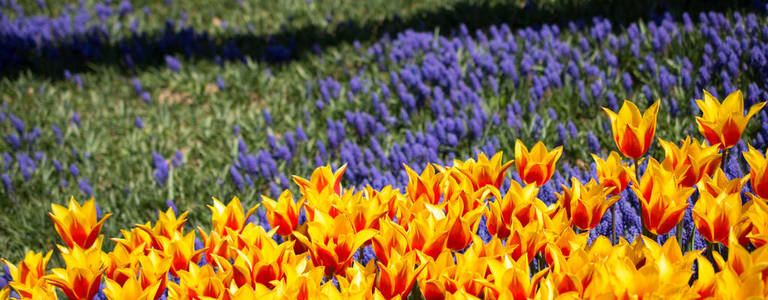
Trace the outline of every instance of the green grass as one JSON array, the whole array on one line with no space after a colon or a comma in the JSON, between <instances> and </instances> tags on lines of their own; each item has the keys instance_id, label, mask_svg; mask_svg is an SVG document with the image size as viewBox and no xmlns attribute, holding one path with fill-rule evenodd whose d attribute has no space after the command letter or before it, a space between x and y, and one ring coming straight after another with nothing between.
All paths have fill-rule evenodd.
<instances>
[{"instance_id":1,"label":"green grass","mask_svg":"<svg viewBox=\"0 0 768 300\"><path fill-rule=\"evenodd\" d=\"M165 208L165 200L173 199L181 210L190 210L190 225L208 227L210 220L207 205L214 196L226 202L237 194L248 208L259 203L259 194L268 192L267 182L261 179L243 193L236 190L229 177L229 167L236 156L237 139L231 130L236 123L242 128L242 137L251 150L267 148L266 133L277 134L293 129L303 118L303 108L313 113L311 123L303 125L310 138L310 142L300 143L292 165L279 165L281 172L307 177L311 172L317 139L326 140L325 118L342 119L346 108L369 110L369 99L360 96L351 105L343 98L319 113L305 97L305 82L329 76L343 82L350 78L349 70L361 69L372 78L388 79L388 75L353 49L352 42L358 38L364 47L373 43L385 32L418 26L420 17L427 30L446 34L462 20L476 29L502 18L515 24L515 15L502 16L504 12L521 12L522 4L503 5L490 1L474 7L463 1L407 1L403 0L371 1L248 1L243 6L234 1L177 1L169 8L154 1L134 1L134 17L139 18L142 31L153 32L162 28L166 18L177 18L185 10L188 14L187 24L197 29L212 32L214 42L235 38L247 54L258 54L270 34L281 40L295 39L298 58L287 63L269 64L249 58L247 64L228 62L219 68L212 60L196 57L182 59L181 73L173 73L161 62L144 64L134 71L107 60L77 66L85 85L81 90L74 82L62 80L58 69L42 64L3 79L0 83L0 100L9 106L3 111L20 116L28 128L39 126L43 133L36 150L45 151L46 157L29 181L24 181L17 171L12 179L16 191L10 195L0 190L2 210L0 214L0 256L17 262L27 250L53 249L60 241L47 214L51 203L64 204L72 194L81 202L86 200L66 166L77 162L82 177L89 178L102 211L115 214L102 229L105 237L116 237L122 228L155 219L157 210ZM584 151L587 130L592 130L604 145L612 145L611 138L594 118L603 114L596 108L583 109L578 102L579 92L571 85L546 95L540 110L542 117L546 116L546 107L554 107L561 120L573 120L579 124L581 136L566 147L565 158L576 165L587 164L592 161ZM172 178L166 186L158 186L154 181L151 155L154 150L169 159L178 148L184 152L185 161L182 167L172 170ZM519 88L502 82L499 97L486 90L483 95L490 111L501 111L508 100L517 99L525 106L530 82L524 82ZM527 115L522 133L513 132L508 128L486 128L487 137L497 136L509 160L516 137L532 145L531 117ZM559 16L554 8L578 8L574 12L589 15L580 3L588 3L601 8L596 11L611 13L617 5L600 6L600 1L541 2L538 12L554 21ZM675 119L662 112L658 135L670 140L678 139L693 122L693 118ZM680 47L669 49L674 55L697 57L702 37L693 37ZM130 81L132 77L138 78L154 99L147 105L134 94ZM688 103L693 91L678 89L673 92L684 117L690 115ZM545 119L540 139L550 146L556 141L555 122ZM455 151L460 158L469 158L477 142L463 141ZM381 143L384 149L395 142L403 142L402 127ZM50 129L54 124L63 129L65 144L59 145ZM499 11L491 17L476 22L473 14L493 10L498 4ZM275 123L268 127L261 115L262 109L270 109ZM622 60L622 69L636 72L638 61ZM619 20L632 20L633 11L612 12ZM58 159L66 167L62 174L54 172L51 159ZM323 46L322 59L308 51L315 42ZM618 98L643 99L642 92L637 87L632 95L617 94ZM79 113L83 127L78 128L70 123L73 111ZM114 37L128 34L127 29L110 26L109 30ZM64 8L59 4L51 4L46 13L54 16ZM411 116L413 121L431 117L426 107L418 114ZM219 92L215 82L218 75L225 80L227 88ZM343 20L352 20L361 26L348 28L337 23ZM146 128L139 129L134 126L134 117L142 117ZM153 10L149 18L139 11L146 3ZM5 133L13 131L9 122L0 124ZM11 150L6 143L0 143L0 152ZM669 68L679 67L671 60L664 62ZM298 157L310 158L310 165L303 164ZM422 130L423 123L416 123L411 130ZM223 20L230 25L229 31L220 26ZM60 185L61 179L69 180L68 188ZM326 22L325 15L331 15L333 22ZM70 149L75 149L80 155L75 158ZM635 82L638 87L651 79ZM113 16L108 23L113 24L119 17ZM231 27L241 27L239 35ZM314 90L312 100L320 96Z\"/></svg>"}]
</instances>

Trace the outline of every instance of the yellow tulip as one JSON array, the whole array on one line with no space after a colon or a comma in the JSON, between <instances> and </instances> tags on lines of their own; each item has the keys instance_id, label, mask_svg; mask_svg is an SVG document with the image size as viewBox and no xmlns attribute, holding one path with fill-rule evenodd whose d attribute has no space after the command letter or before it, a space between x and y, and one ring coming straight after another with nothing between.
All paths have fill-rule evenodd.
<instances>
[{"instance_id":1,"label":"yellow tulip","mask_svg":"<svg viewBox=\"0 0 768 300\"><path fill-rule=\"evenodd\" d=\"M8 283L22 298L29 298L33 297L36 288L40 288L45 286L45 280L42 279L47 273L46 268L52 254L52 250L45 254L32 251L28 251L23 259L17 266L5 260L0 259L7 267L11 274L5 274L11 276L12 280ZM4 298L0 297L0 299L9 299L6 297Z\"/></svg>"},{"instance_id":2,"label":"yellow tulip","mask_svg":"<svg viewBox=\"0 0 768 300\"><path fill-rule=\"evenodd\" d=\"M733 227L737 225L742 213L741 195L738 193L722 193L715 195L706 192L702 192L694 207L693 212L694 222L700 234L708 241L713 243L717 242L721 242L727 245L729 235Z\"/></svg>"},{"instance_id":3,"label":"yellow tulip","mask_svg":"<svg viewBox=\"0 0 768 300\"><path fill-rule=\"evenodd\" d=\"M626 164L622 163L621 158L618 153L611 151L606 161L594 154L592 156L596 164L597 173L600 184L605 188L610 190L609 195L617 195L624 191L633 177L634 177L634 168Z\"/></svg>"},{"instance_id":4,"label":"yellow tulip","mask_svg":"<svg viewBox=\"0 0 768 300\"><path fill-rule=\"evenodd\" d=\"M574 225L583 230L588 230L594 228L601 220L606 211L621 197L617 196L610 197L610 189L606 190L592 179L585 186L573 177L571 190L580 190L573 193L579 195L571 204L571 212Z\"/></svg>"},{"instance_id":5,"label":"yellow tulip","mask_svg":"<svg viewBox=\"0 0 768 300\"><path fill-rule=\"evenodd\" d=\"M629 158L638 159L648 151L655 135L657 114L658 114L660 100L658 100L647 109L642 115L636 105L632 102L625 100L620 110L616 113L609 109L603 107L604 112L608 115L611 123L614 140L620 152Z\"/></svg>"},{"instance_id":6,"label":"yellow tulip","mask_svg":"<svg viewBox=\"0 0 768 300\"><path fill-rule=\"evenodd\" d=\"M442 192L440 186L446 174L439 170L436 171L432 164L428 164L424 169L420 175L404 164L405 169L409 177L408 185L405 187L408 196L412 202L416 202L422 199L431 204L437 204L441 199Z\"/></svg>"},{"instance_id":7,"label":"yellow tulip","mask_svg":"<svg viewBox=\"0 0 768 300\"><path fill-rule=\"evenodd\" d=\"M68 207L64 207L57 204L51 204L52 213L48 213L54 224L57 231L68 247L72 248L76 245L82 248L90 248L98 237L103 223L112 215L108 213L104 215L101 220L97 220L97 214L95 206L95 200L92 198L82 206L71 196Z\"/></svg>"},{"instance_id":8,"label":"yellow tulip","mask_svg":"<svg viewBox=\"0 0 768 300\"><path fill-rule=\"evenodd\" d=\"M696 117L699 130L704 137L713 145L719 145L719 149L728 149L737 144L748 123L749 119L762 109L766 102L762 102L754 105L750 108L748 113L744 116L744 104L742 92L738 90L728 95L722 103L708 92L704 90L704 99L696 100L698 106L702 113L702 117Z\"/></svg>"},{"instance_id":9,"label":"yellow tulip","mask_svg":"<svg viewBox=\"0 0 768 300\"><path fill-rule=\"evenodd\" d=\"M675 227L675 225L681 221L688 206L687 200L693 192L693 188L681 186L677 178L671 172L666 170L654 159L650 158L646 171L640 180L640 183L634 182L632 188L639 199L642 206L642 213L643 223L647 230L656 235L665 234Z\"/></svg>"},{"instance_id":10,"label":"yellow tulip","mask_svg":"<svg viewBox=\"0 0 768 300\"><path fill-rule=\"evenodd\" d=\"M498 152L492 156L490 161L484 153L479 153L477 161L470 159L463 162L456 160L454 163L454 167L471 179L475 190L479 189L487 185L490 185L496 188L500 187L504 180L507 169L512 165L513 161L509 161L502 164L502 158L503 152Z\"/></svg>"},{"instance_id":11,"label":"yellow tulip","mask_svg":"<svg viewBox=\"0 0 768 300\"><path fill-rule=\"evenodd\" d=\"M257 209L258 205L256 205L246 212L245 212L239 199L235 196L225 207L217 198L213 197L213 205L206 205L212 212L212 224L214 229L219 235L224 236L228 235L227 229L237 232L241 232L244 227L246 222L252 213Z\"/></svg>"},{"instance_id":12,"label":"yellow tulip","mask_svg":"<svg viewBox=\"0 0 768 300\"><path fill-rule=\"evenodd\" d=\"M749 151L743 153L744 158L750 166L750 177L753 193L764 199L768 199L768 159L761 153L750 145L748 145Z\"/></svg>"},{"instance_id":13,"label":"yellow tulip","mask_svg":"<svg viewBox=\"0 0 768 300\"><path fill-rule=\"evenodd\" d=\"M551 150L553 151L548 151L545 145L541 142L536 143L529 153L527 148L520 140L516 140L515 147L515 162L518 173L523 181L528 184L536 183L537 186L541 186L549 180L554 173L555 169L555 165L562 153L562 145Z\"/></svg>"},{"instance_id":14,"label":"yellow tulip","mask_svg":"<svg viewBox=\"0 0 768 300\"><path fill-rule=\"evenodd\" d=\"M673 143L660 139L659 141L666 154L665 158L662 164L664 168L674 173L678 178L682 186L691 187L697 184L703 177L712 175L720 164L721 156L717 146L710 146L705 143L700 143L695 139L692 140L688 135L679 147Z\"/></svg>"},{"instance_id":15,"label":"yellow tulip","mask_svg":"<svg viewBox=\"0 0 768 300\"><path fill-rule=\"evenodd\" d=\"M278 228L277 233L283 236L287 236L298 227L299 217L300 212L304 204L305 199L303 198L296 202L294 202L292 193L288 190L284 190L279 197L277 202L267 197L262 196L262 203L266 209L266 213L267 219L272 228Z\"/></svg>"}]
</instances>

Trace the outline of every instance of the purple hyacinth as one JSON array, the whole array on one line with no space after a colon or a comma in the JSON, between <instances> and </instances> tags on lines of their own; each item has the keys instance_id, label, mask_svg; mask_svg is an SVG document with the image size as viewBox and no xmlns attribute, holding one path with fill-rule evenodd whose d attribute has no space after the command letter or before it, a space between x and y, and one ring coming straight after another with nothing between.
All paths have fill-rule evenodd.
<instances>
[{"instance_id":1,"label":"purple hyacinth","mask_svg":"<svg viewBox=\"0 0 768 300\"><path fill-rule=\"evenodd\" d=\"M76 178L80 176L79 170L76 164L75 163L71 163L69 167L70 174L74 177Z\"/></svg>"},{"instance_id":2,"label":"purple hyacinth","mask_svg":"<svg viewBox=\"0 0 768 300\"><path fill-rule=\"evenodd\" d=\"M141 117L136 117L134 120L135 126L139 129L143 129L144 125L143 121Z\"/></svg>"},{"instance_id":3,"label":"purple hyacinth","mask_svg":"<svg viewBox=\"0 0 768 300\"><path fill-rule=\"evenodd\" d=\"M88 197L92 196L93 194L93 189L90 182L87 178L81 178L78 182L78 186L81 191Z\"/></svg>"},{"instance_id":4,"label":"purple hyacinth","mask_svg":"<svg viewBox=\"0 0 768 300\"><path fill-rule=\"evenodd\" d=\"M168 68L177 73L179 73L181 69L182 65L180 61L176 58L174 56L166 55L165 57L165 61Z\"/></svg>"},{"instance_id":5,"label":"purple hyacinth","mask_svg":"<svg viewBox=\"0 0 768 300\"><path fill-rule=\"evenodd\" d=\"M153 163L155 170L153 174L156 182L159 186L164 186L168 180L170 169L169 171L169 166L164 157L157 152L153 152L152 155Z\"/></svg>"},{"instance_id":6,"label":"purple hyacinth","mask_svg":"<svg viewBox=\"0 0 768 300\"><path fill-rule=\"evenodd\" d=\"M244 183L242 175L239 172L235 166L230 166L230 175L237 189L241 191L241 192L244 191Z\"/></svg>"},{"instance_id":7,"label":"purple hyacinth","mask_svg":"<svg viewBox=\"0 0 768 300\"><path fill-rule=\"evenodd\" d=\"M7 173L3 173L0 179L1 179L5 190L8 194L12 193L14 191L11 179Z\"/></svg>"},{"instance_id":8,"label":"purple hyacinth","mask_svg":"<svg viewBox=\"0 0 768 300\"><path fill-rule=\"evenodd\" d=\"M177 168L181 166L183 164L184 160L183 152L179 149L178 151L177 149L172 159L171 163L173 167Z\"/></svg>"}]
</instances>

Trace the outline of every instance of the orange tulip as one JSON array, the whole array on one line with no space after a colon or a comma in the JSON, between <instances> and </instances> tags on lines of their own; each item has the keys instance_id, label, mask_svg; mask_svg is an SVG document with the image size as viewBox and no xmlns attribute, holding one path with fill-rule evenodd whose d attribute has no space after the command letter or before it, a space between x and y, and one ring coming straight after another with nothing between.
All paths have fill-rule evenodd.
<instances>
[{"instance_id":1,"label":"orange tulip","mask_svg":"<svg viewBox=\"0 0 768 300\"><path fill-rule=\"evenodd\" d=\"M308 222L307 236L298 232L292 233L296 238L309 249L312 262L317 266L325 266L326 275L336 274L341 275L345 274L345 269L350 265L353 255L362 245L370 240L377 232L372 229L368 229L356 232L350 220L343 214L333 218L321 212L315 211L315 221Z\"/></svg>"},{"instance_id":2,"label":"orange tulip","mask_svg":"<svg viewBox=\"0 0 768 300\"><path fill-rule=\"evenodd\" d=\"M303 198L296 202L294 202L292 193L288 190L284 190L280 195L277 202L267 197L262 196L262 203L266 210L267 219L272 228L277 228L277 234L284 236L290 235L298 226L300 212L304 204L305 199Z\"/></svg>"},{"instance_id":3,"label":"orange tulip","mask_svg":"<svg viewBox=\"0 0 768 300\"><path fill-rule=\"evenodd\" d=\"M380 221L380 230L378 234L372 238L372 248L378 260L386 265L389 264L389 258L396 254L405 254L409 245L407 240L406 231L400 225L389 220L381 219Z\"/></svg>"},{"instance_id":4,"label":"orange tulip","mask_svg":"<svg viewBox=\"0 0 768 300\"><path fill-rule=\"evenodd\" d=\"M194 244L195 234L193 231L184 236L178 234L171 239L161 238L162 248L165 255L172 258L170 271L172 275L177 276L181 270L182 271L188 270L190 263L195 264L200 261L205 249L194 250Z\"/></svg>"},{"instance_id":5,"label":"orange tulip","mask_svg":"<svg viewBox=\"0 0 768 300\"><path fill-rule=\"evenodd\" d=\"M748 175L741 178L728 179L724 172L719 168L717 168L711 177L705 176L697 185L700 192L706 192L715 195L722 193L740 193L743 187L751 177Z\"/></svg>"},{"instance_id":6,"label":"orange tulip","mask_svg":"<svg viewBox=\"0 0 768 300\"><path fill-rule=\"evenodd\" d=\"M435 218L418 218L413 220L409 223L409 227L406 233L407 244L410 250L418 250L430 257L437 258L442 253L446 246L446 242L449 237L448 229L442 225L438 225Z\"/></svg>"},{"instance_id":7,"label":"orange tulip","mask_svg":"<svg viewBox=\"0 0 768 300\"><path fill-rule=\"evenodd\" d=\"M512 165L513 161L509 161L503 164L502 163L502 158L503 152L498 152L492 156L490 161L484 153L479 153L477 161L470 159L463 162L456 160L454 163L454 167L471 179L475 190L479 189L487 185L490 185L499 188L504 180L507 169Z\"/></svg>"},{"instance_id":8,"label":"orange tulip","mask_svg":"<svg viewBox=\"0 0 768 300\"><path fill-rule=\"evenodd\" d=\"M483 211L483 206L462 215L460 212L462 211L461 205L459 205L450 207L448 213L446 227L448 230L448 235L446 245L447 248L455 251L459 251L469 246L472 240L472 234L476 232L479 224L479 221Z\"/></svg>"},{"instance_id":9,"label":"orange tulip","mask_svg":"<svg viewBox=\"0 0 768 300\"><path fill-rule=\"evenodd\" d=\"M99 292L102 275L105 270L104 266L104 261L108 259L105 253L101 251L102 239L98 238L93 244L91 248L85 249L78 247L71 248L59 247L67 269L57 268L52 270L51 274L44 277L48 283L61 289L64 294L70 299L75 300L91 300Z\"/></svg>"},{"instance_id":10,"label":"orange tulip","mask_svg":"<svg viewBox=\"0 0 768 300\"><path fill-rule=\"evenodd\" d=\"M295 176L293 176L294 181L298 184L303 194L306 194L309 189L321 194L325 192L332 192L338 195L342 194L341 180L346 169L347 165L345 164L334 173L331 168L330 165L317 168L312 174L309 180Z\"/></svg>"},{"instance_id":11,"label":"orange tulip","mask_svg":"<svg viewBox=\"0 0 768 300\"><path fill-rule=\"evenodd\" d=\"M172 281L169 285L168 290L168 299L217 299L225 292L226 288L222 279L209 263L200 267L195 262L190 262L189 265L178 273L179 281L178 283Z\"/></svg>"},{"instance_id":12,"label":"orange tulip","mask_svg":"<svg viewBox=\"0 0 768 300\"><path fill-rule=\"evenodd\" d=\"M139 281L135 275L131 276L122 284L110 279L106 279L105 283L106 283L105 287L103 291L106 297L111 300L154 300L160 286L161 282L158 281L147 287L142 287Z\"/></svg>"},{"instance_id":13,"label":"orange tulip","mask_svg":"<svg viewBox=\"0 0 768 300\"><path fill-rule=\"evenodd\" d=\"M721 193L716 195L705 192L702 192L693 209L693 214L694 222L700 234L708 241L713 243L717 242L721 242L727 245L729 236L733 227L737 225L741 216L742 210L741 197L739 193Z\"/></svg>"},{"instance_id":14,"label":"orange tulip","mask_svg":"<svg viewBox=\"0 0 768 300\"><path fill-rule=\"evenodd\" d=\"M518 182L512 181L510 187L503 198L488 203L489 208L485 212L487 229L491 235L500 239L505 239L511 234L510 227L512 223L512 218L517 218L523 226L527 225L529 222L543 218L542 214L546 211L546 205L536 197L539 191L536 185L526 185L524 189Z\"/></svg>"},{"instance_id":15,"label":"orange tulip","mask_svg":"<svg viewBox=\"0 0 768 300\"><path fill-rule=\"evenodd\" d=\"M669 232L675 225L681 221L688 206L687 200L693 192L693 188L680 186L674 174L666 170L654 159L650 158L645 174L641 178L640 183L634 182L632 188L639 199L642 206L642 216L644 226L652 233L657 235Z\"/></svg>"},{"instance_id":16,"label":"orange tulip","mask_svg":"<svg viewBox=\"0 0 768 300\"><path fill-rule=\"evenodd\" d=\"M603 109L609 117L615 142L620 152L629 158L638 159L648 151L655 135L657 114L658 114L660 100L658 100L645 111L642 115L636 105L632 102L625 100L621 108L618 113L604 107Z\"/></svg>"},{"instance_id":17,"label":"orange tulip","mask_svg":"<svg viewBox=\"0 0 768 300\"><path fill-rule=\"evenodd\" d=\"M228 230L231 230L237 233L241 232L244 227L247 220L253 212L257 209L258 205L256 205L250 209L246 214L239 199L235 196L225 207L217 198L213 197L213 205L205 205L212 211L212 223L215 232L222 236L226 236L229 234Z\"/></svg>"},{"instance_id":18,"label":"orange tulip","mask_svg":"<svg viewBox=\"0 0 768 300\"><path fill-rule=\"evenodd\" d=\"M713 145L719 145L719 149L728 149L737 144L748 123L749 119L762 109L766 102L759 103L752 106L746 116L744 114L744 107L743 96L740 90L729 94L722 103L708 92L704 90L704 100L696 100L698 106L702 112L702 117L696 117L699 130L706 139Z\"/></svg>"},{"instance_id":19,"label":"orange tulip","mask_svg":"<svg viewBox=\"0 0 768 300\"><path fill-rule=\"evenodd\" d=\"M147 255L138 258L141 269L139 275L140 287L143 289L148 289L155 284L159 285L153 299L159 299L165 291L167 286L168 277L167 275L171 266L171 257L164 257L161 252L154 250Z\"/></svg>"},{"instance_id":20,"label":"orange tulip","mask_svg":"<svg viewBox=\"0 0 768 300\"><path fill-rule=\"evenodd\" d=\"M571 204L571 209L573 224L583 230L588 230L594 228L600 221L605 213L621 196L616 196L610 197L610 191L614 188L607 189L599 185L592 179L586 185L582 185L578 180L572 177L572 187L573 193L578 195Z\"/></svg>"},{"instance_id":21,"label":"orange tulip","mask_svg":"<svg viewBox=\"0 0 768 300\"><path fill-rule=\"evenodd\" d=\"M489 272L493 281L480 280L488 289L486 289L490 294L491 299L528 299L533 297L539 282L550 269L545 269L535 274L531 274L529 266L530 259L526 257L522 257L516 260L509 256L505 256L497 260L488 260L488 266Z\"/></svg>"},{"instance_id":22,"label":"orange tulip","mask_svg":"<svg viewBox=\"0 0 768 300\"><path fill-rule=\"evenodd\" d=\"M537 186L541 186L547 182L555 172L555 165L562 153L562 146L556 147L552 151L548 151L545 145L539 141L529 152L526 146L520 140L516 140L515 147L515 163L519 174L522 180L528 184L536 183Z\"/></svg>"},{"instance_id":23,"label":"orange tulip","mask_svg":"<svg viewBox=\"0 0 768 300\"><path fill-rule=\"evenodd\" d=\"M678 178L682 186L691 187L695 185L705 176L711 176L721 163L721 156L717 146L708 146L705 142L700 143L695 139L692 140L688 135L679 148L673 143L660 139L659 142L665 151L666 155L661 165L666 169L674 173Z\"/></svg>"},{"instance_id":24,"label":"orange tulip","mask_svg":"<svg viewBox=\"0 0 768 300\"><path fill-rule=\"evenodd\" d=\"M752 244L757 248L763 247L766 244L768 244L768 205L760 199L753 199L751 201L752 203L747 210L745 214L749 222L752 226L746 236Z\"/></svg>"},{"instance_id":25,"label":"orange tulip","mask_svg":"<svg viewBox=\"0 0 768 300\"><path fill-rule=\"evenodd\" d=\"M768 159L759 151L754 148L750 145L748 145L749 151L743 153L744 158L750 166L750 180L753 192L761 198L768 199Z\"/></svg>"},{"instance_id":26,"label":"orange tulip","mask_svg":"<svg viewBox=\"0 0 768 300\"><path fill-rule=\"evenodd\" d=\"M600 184L607 189L610 189L610 195L617 195L624 191L634 175L634 169L627 164L623 164L618 153L611 151L611 152L605 161L593 153L592 156L596 163L597 174Z\"/></svg>"},{"instance_id":27,"label":"orange tulip","mask_svg":"<svg viewBox=\"0 0 768 300\"><path fill-rule=\"evenodd\" d=\"M45 286L45 280L42 279L47 273L46 268L51 256L52 250L45 254L32 251L28 251L22 261L16 266L4 259L0 259L1 262L5 263L11 273L6 276L11 276L12 280L8 284L23 298L29 298L33 297L35 289L41 288ZM8 299L8 297L4 298L0 299Z\"/></svg>"},{"instance_id":28,"label":"orange tulip","mask_svg":"<svg viewBox=\"0 0 768 300\"><path fill-rule=\"evenodd\" d=\"M409 198L412 202L416 202L422 199L431 204L437 204L441 199L442 192L440 185L446 174L440 171L436 171L432 164L428 164L422 172L420 176L409 167L404 164L405 169L409 177L409 181L406 187L406 191Z\"/></svg>"},{"instance_id":29,"label":"orange tulip","mask_svg":"<svg viewBox=\"0 0 768 300\"><path fill-rule=\"evenodd\" d=\"M379 275L376 280L376 287L382 294L385 298L389 299L398 296L404 299L409 295L417 278L426 266L423 258L419 257L417 261L416 252L410 252L404 256L396 255L390 259L387 266L378 261Z\"/></svg>"},{"instance_id":30,"label":"orange tulip","mask_svg":"<svg viewBox=\"0 0 768 300\"><path fill-rule=\"evenodd\" d=\"M95 206L95 200L92 198L81 207L72 196L67 208L57 204L51 204L52 213L48 213L54 224L57 231L68 247L72 248L76 245L82 248L90 248L96 240L105 220L109 218L111 214L104 215L101 220L97 220L97 214Z\"/></svg>"}]
</instances>

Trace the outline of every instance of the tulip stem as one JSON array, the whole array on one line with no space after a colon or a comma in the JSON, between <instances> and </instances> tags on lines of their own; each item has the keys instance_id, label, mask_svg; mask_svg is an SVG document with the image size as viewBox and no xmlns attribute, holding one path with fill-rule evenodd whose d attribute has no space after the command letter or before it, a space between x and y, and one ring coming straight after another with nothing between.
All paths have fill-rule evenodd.
<instances>
[{"instance_id":1,"label":"tulip stem","mask_svg":"<svg viewBox=\"0 0 768 300\"><path fill-rule=\"evenodd\" d=\"M612 242L612 245L616 245L617 244L616 223L616 205L615 202L613 206L612 204L611 212L612 230L612 234L611 238Z\"/></svg>"},{"instance_id":2,"label":"tulip stem","mask_svg":"<svg viewBox=\"0 0 768 300\"><path fill-rule=\"evenodd\" d=\"M675 234L677 241L678 245L682 248L683 226L683 221L681 220L677 225Z\"/></svg>"},{"instance_id":3,"label":"tulip stem","mask_svg":"<svg viewBox=\"0 0 768 300\"><path fill-rule=\"evenodd\" d=\"M721 164L721 169L723 170L724 174L727 174L726 169L727 160L729 151L728 150L730 149L724 149L723 152Z\"/></svg>"},{"instance_id":4,"label":"tulip stem","mask_svg":"<svg viewBox=\"0 0 768 300\"><path fill-rule=\"evenodd\" d=\"M637 208L638 216L640 219L641 229L644 235L646 231L643 219L642 210L642 204L640 200L639 202L639 197L635 197L638 198L638 206ZM639 165L638 159L633 159L633 163L635 174L635 179L638 184L638 186L640 182ZM637 186L638 190L641 187Z\"/></svg>"},{"instance_id":5,"label":"tulip stem","mask_svg":"<svg viewBox=\"0 0 768 300\"><path fill-rule=\"evenodd\" d=\"M715 251L715 244L711 242L707 241L706 242L706 248L707 258L710 262L716 272L720 271L717 269L719 269L714 259L713 251Z\"/></svg>"}]
</instances>

